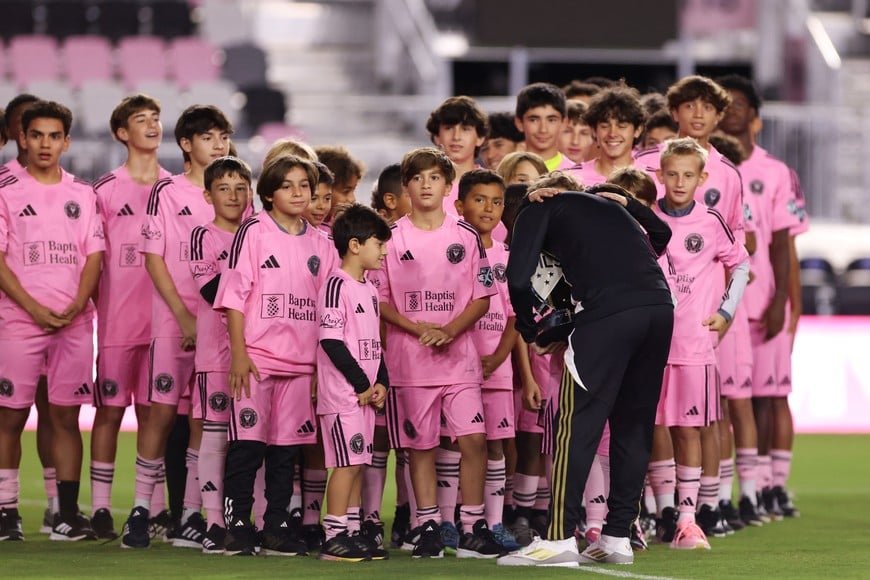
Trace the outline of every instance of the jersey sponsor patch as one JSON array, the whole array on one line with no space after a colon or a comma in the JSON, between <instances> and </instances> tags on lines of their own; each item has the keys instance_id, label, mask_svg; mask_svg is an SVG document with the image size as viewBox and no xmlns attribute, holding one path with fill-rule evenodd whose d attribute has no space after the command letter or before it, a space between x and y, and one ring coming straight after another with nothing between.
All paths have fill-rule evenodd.
<instances>
[{"instance_id":1,"label":"jersey sponsor patch","mask_svg":"<svg viewBox=\"0 0 870 580\"><path fill-rule=\"evenodd\" d=\"M261 309L261 318L267 319L272 318L278 318L283 317L283 313L285 308L285 298L283 294L265 294L262 296Z\"/></svg>"},{"instance_id":2,"label":"jersey sponsor patch","mask_svg":"<svg viewBox=\"0 0 870 580\"><path fill-rule=\"evenodd\" d=\"M477 276L477 280L483 284L487 288L491 287L494 283L494 277L491 266L480 267L480 269Z\"/></svg>"}]
</instances>

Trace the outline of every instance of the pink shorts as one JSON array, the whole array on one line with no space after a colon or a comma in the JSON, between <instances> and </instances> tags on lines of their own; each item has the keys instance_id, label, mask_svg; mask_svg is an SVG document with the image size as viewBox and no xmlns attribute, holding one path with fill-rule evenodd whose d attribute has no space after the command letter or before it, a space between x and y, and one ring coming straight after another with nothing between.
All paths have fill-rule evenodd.
<instances>
[{"instance_id":1,"label":"pink shorts","mask_svg":"<svg viewBox=\"0 0 870 580\"><path fill-rule=\"evenodd\" d=\"M669 365L665 366L662 389L656 415L656 424L671 427L703 427L721 419L720 393L715 365Z\"/></svg>"},{"instance_id":2,"label":"pink shorts","mask_svg":"<svg viewBox=\"0 0 870 580\"><path fill-rule=\"evenodd\" d=\"M351 411L335 414L320 415L318 418L323 436L323 446L326 468L346 467L356 465L371 465L373 453L374 421L374 409L370 406L356 408Z\"/></svg>"},{"instance_id":3,"label":"pink shorts","mask_svg":"<svg viewBox=\"0 0 870 580\"><path fill-rule=\"evenodd\" d=\"M514 390L514 404L516 431L528 433L539 434L543 434L543 413L536 411L530 411L523 406L523 392L521 388Z\"/></svg>"},{"instance_id":4,"label":"pink shorts","mask_svg":"<svg viewBox=\"0 0 870 580\"><path fill-rule=\"evenodd\" d=\"M27 409L33 405L39 376L46 373L48 382L48 399L51 404L61 406L79 406L93 401L93 369L94 353L92 320L64 328L55 333L15 339L3 338L0 342L0 406L16 409Z\"/></svg>"},{"instance_id":5,"label":"pink shorts","mask_svg":"<svg viewBox=\"0 0 870 580\"><path fill-rule=\"evenodd\" d=\"M785 331L781 332L771 340L765 341L765 328L753 320L751 328L751 332L754 350L756 354L756 364L753 375L753 397L780 397L789 395L792 389L790 376L791 366L791 336Z\"/></svg>"},{"instance_id":6,"label":"pink shorts","mask_svg":"<svg viewBox=\"0 0 870 580\"><path fill-rule=\"evenodd\" d=\"M188 392L179 399L177 406L177 415L185 415L189 416L191 412L192 406L190 392Z\"/></svg>"},{"instance_id":7,"label":"pink shorts","mask_svg":"<svg viewBox=\"0 0 870 580\"><path fill-rule=\"evenodd\" d=\"M149 402L178 406L181 398L185 395L189 397L193 384L195 351L183 351L180 347L181 337L160 337L151 339L149 358Z\"/></svg>"},{"instance_id":8,"label":"pink shorts","mask_svg":"<svg viewBox=\"0 0 870 580\"><path fill-rule=\"evenodd\" d=\"M446 432L456 437L486 432L480 385L475 382L457 385L437 387L412 387L402 386L389 389L387 405L387 424L391 447L424 450L432 449L438 446L441 432L440 424L443 415Z\"/></svg>"},{"instance_id":9,"label":"pink shorts","mask_svg":"<svg viewBox=\"0 0 870 580\"><path fill-rule=\"evenodd\" d=\"M792 356L793 334L783 331L773 339L777 344L777 348L776 355L778 362L777 370L778 374L779 389L778 396L783 397L789 395L792 391L792 381L791 377L792 371Z\"/></svg>"},{"instance_id":10,"label":"pink shorts","mask_svg":"<svg viewBox=\"0 0 870 580\"><path fill-rule=\"evenodd\" d=\"M213 422L229 423L230 413L230 400L228 386L228 372L196 372L196 386L194 394L191 398L191 416L195 419Z\"/></svg>"},{"instance_id":11,"label":"pink shorts","mask_svg":"<svg viewBox=\"0 0 870 580\"><path fill-rule=\"evenodd\" d=\"M604 428L600 442L596 451L596 454L602 456L609 457L610 445L610 441L611 435L609 425L609 421L607 421Z\"/></svg>"},{"instance_id":12,"label":"pink shorts","mask_svg":"<svg viewBox=\"0 0 870 580\"><path fill-rule=\"evenodd\" d=\"M138 405L149 405L148 396L149 374L149 345L125 345L123 346L106 346L99 349L97 359L97 380L93 403L95 407L109 406L116 407L128 407L132 402Z\"/></svg>"},{"instance_id":13,"label":"pink shorts","mask_svg":"<svg viewBox=\"0 0 870 580\"><path fill-rule=\"evenodd\" d=\"M251 377L251 398L243 397L241 401L230 400L230 412L229 441L243 440L264 442L271 445L305 445L317 443L316 419L311 398L312 375L273 376L261 376L262 380L258 382Z\"/></svg>"},{"instance_id":14,"label":"pink shorts","mask_svg":"<svg viewBox=\"0 0 870 580\"><path fill-rule=\"evenodd\" d=\"M487 440L511 439L515 436L514 419L514 403L512 389L488 389L484 388L480 391L483 405Z\"/></svg>"}]
</instances>

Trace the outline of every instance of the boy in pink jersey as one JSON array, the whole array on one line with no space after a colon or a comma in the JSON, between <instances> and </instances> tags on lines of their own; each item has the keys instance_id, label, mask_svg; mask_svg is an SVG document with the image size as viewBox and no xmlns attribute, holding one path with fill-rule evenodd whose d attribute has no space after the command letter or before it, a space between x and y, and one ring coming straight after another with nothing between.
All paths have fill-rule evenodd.
<instances>
[{"instance_id":1,"label":"boy in pink jersey","mask_svg":"<svg viewBox=\"0 0 870 580\"><path fill-rule=\"evenodd\" d=\"M55 518L50 540L70 541L96 538L87 519L79 513L78 502L82 456L82 441L78 423L80 405L91 398L93 353L93 307L90 298L97 286L105 244L92 187L62 170L59 157L69 148L72 115L66 107L54 102L39 101L32 104L22 116L19 144L27 151L27 170L4 179L0 193L0 395L0 535L2 539L23 540L18 512L19 490L20 437L35 397L40 372L47 368L49 412L54 432L52 454L55 460L60 515Z\"/></svg>"},{"instance_id":2,"label":"boy in pink jersey","mask_svg":"<svg viewBox=\"0 0 870 580\"><path fill-rule=\"evenodd\" d=\"M534 83L523 88L518 95L515 113L515 126L524 134L526 151L540 156L544 161L548 171L571 168L575 163L559 152L559 138L566 125L566 100L563 92L554 85L546 83Z\"/></svg>"},{"instance_id":3,"label":"boy in pink jersey","mask_svg":"<svg viewBox=\"0 0 870 580\"><path fill-rule=\"evenodd\" d=\"M596 158L598 149L594 139L593 128L588 125L584 118L588 105L581 101L569 99L566 102L566 114L567 122L559 138L559 151L574 163L580 164Z\"/></svg>"},{"instance_id":4,"label":"boy in pink jersey","mask_svg":"<svg viewBox=\"0 0 870 580\"><path fill-rule=\"evenodd\" d=\"M444 153L434 148L420 148L406 154L402 162L402 182L412 201L412 212L392 225L393 240L382 270L376 273L382 319L387 322L387 364L394 388L390 390L387 412L388 428L393 447L409 449L411 481L417 502L416 516L421 526L412 557L442 557L444 547L439 530L442 520L437 501L435 458L440 436L442 416L448 432L458 441L462 461L459 476L464 502L459 514L465 532L459 539L457 555L465 557L496 557L501 548L494 540L484 518L484 484L486 469L486 439L480 388L482 373L480 360L468 330L487 312L491 295L495 293L493 275L478 233L468 224L444 213L443 198L448 194L454 175L454 165Z\"/></svg>"},{"instance_id":5,"label":"boy in pink jersey","mask_svg":"<svg viewBox=\"0 0 870 580\"><path fill-rule=\"evenodd\" d=\"M157 153L162 137L159 102L145 95L137 94L124 99L112 112L110 123L113 136L127 148L127 159L122 166L98 179L94 184L106 238L107 255L100 278L97 306L97 334L98 338L97 381L94 391L95 415L91 440L91 460L92 526L99 539L117 538L111 513L111 499L118 435L124 413L131 402L135 404L138 425L145 425L148 415L148 360L151 320L151 285L139 248L142 220L146 212L147 201L154 182L170 175L158 165Z\"/></svg>"},{"instance_id":6,"label":"boy in pink jersey","mask_svg":"<svg viewBox=\"0 0 870 580\"><path fill-rule=\"evenodd\" d=\"M167 440L175 422L180 400L190 394L194 378L194 359L196 343L196 312L199 293L189 270L190 254L190 235L193 228L213 218L213 210L203 196L205 167L214 159L224 156L228 150L232 126L221 111L212 106L194 105L183 111L175 126L175 138L190 169L185 173L157 181L153 187L147 204L140 249L145 255L145 267L153 283L155 292L152 301L151 336L149 359L149 399L151 406L147 423L140 430L137 442L136 483L133 508L123 530L122 548L144 548L149 546L148 522L154 488L165 479L164 458L167 451ZM187 453L187 482L183 512L180 519L181 529L172 544L181 547L201 548L205 522L199 512L201 497L195 469L201 435L201 424L193 421Z\"/></svg>"},{"instance_id":7,"label":"boy in pink jersey","mask_svg":"<svg viewBox=\"0 0 870 580\"><path fill-rule=\"evenodd\" d=\"M229 266L222 276L214 307L226 311L231 357L229 378L230 402L229 442L224 483L226 524L228 532L225 548L227 554L253 554L255 537L250 520L255 476L265 458L265 510L262 548L266 554L291 556L307 554L307 547L290 533L288 507L292 493L293 469L301 447L317 441L313 401L316 392L315 363L318 330L316 295L336 261L336 252L326 235L307 224L302 216L311 199L311 192L319 177L313 163L294 156L284 156L265 168L256 187L265 211L245 221L236 234L229 257Z\"/></svg>"},{"instance_id":8,"label":"boy in pink jersey","mask_svg":"<svg viewBox=\"0 0 870 580\"><path fill-rule=\"evenodd\" d=\"M734 236L719 213L695 201L695 190L704 183L706 152L693 138L669 140L661 156L662 167L656 175L666 189L666 196L656 204L657 213L671 228L676 244L670 244L666 255L660 261L676 300L674 332L656 418L656 432L669 428L673 441L679 507L675 533L670 547L677 549L710 548L705 534L695 521L700 486L704 484L702 473L701 430L716 430L715 423L719 418L719 390L715 372L715 356L708 332L723 333L732 319L748 279L749 264L747 252ZM710 280L720 274L719 262L732 274L721 303L717 304ZM712 504L702 503L698 518L719 518L714 512L718 507L715 497ZM652 456L651 463L670 458ZM716 477L718 481L718 454Z\"/></svg>"},{"instance_id":9,"label":"boy in pink jersey","mask_svg":"<svg viewBox=\"0 0 870 580\"><path fill-rule=\"evenodd\" d=\"M400 163L393 163L384 168L379 175L375 191L372 194L372 207L391 225L411 211L410 197L402 188L401 173Z\"/></svg>"},{"instance_id":10,"label":"boy in pink jersey","mask_svg":"<svg viewBox=\"0 0 870 580\"><path fill-rule=\"evenodd\" d=\"M198 347L195 354L196 390L192 396L191 418L203 422L198 469L208 529L202 541L202 552L208 554L223 554L226 533L223 515L223 483L228 431L230 402L228 384L230 357L225 316L212 308L222 274L225 269L234 235L238 230L250 201L251 172L247 164L235 157L222 157L209 164L204 173L205 198L214 208L215 220L193 229L191 236L191 251L190 272L199 290L200 298L196 315Z\"/></svg>"},{"instance_id":11,"label":"boy in pink jersey","mask_svg":"<svg viewBox=\"0 0 870 580\"><path fill-rule=\"evenodd\" d=\"M306 221L315 228L319 228L328 216L331 210L332 204L332 191L335 181L334 176L330 170L322 163L315 161L315 165L318 171L319 178L312 196L311 201L303 216Z\"/></svg>"},{"instance_id":12,"label":"boy in pink jersey","mask_svg":"<svg viewBox=\"0 0 870 580\"><path fill-rule=\"evenodd\" d=\"M317 156L316 160L327 166L334 175L334 183L332 189L332 205L328 217L320 227L328 232L331 227L331 222L336 218L336 213L342 211L349 205L356 202L355 191L365 172L365 167L361 161L352 156L348 150L342 146L320 146L314 149Z\"/></svg>"},{"instance_id":13,"label":"boy in pink jersey","mask_svg":"<svg viewBox=\"0 0 870 580\"><path fill-rule=\"evenodd\" d=\"M359 517L363 470L372 463L375 422L374 410L383 408L389 383L386 366L382 357L377 289L366 277L366 272L379 269L386 254L386 243L392 234L386 222L371 209L354 203L333 224L333 240L342 264L332 271L318 294L319 346L317 353L318 385L317 413L322 433L327 467L333 469L327 485L327 514L324 518L325 542L320 551L320 560L357 561L388 558L383 546L383 529L375 537L361 532Z\"/></svg>"},{"instance_id":14,"label":"boy in pink jersey","mask_svg":"<svg viewBox=\"0 0 870 580\"><path fill-rule=\"evenodd\" d=\"M514 115L510 112L496 112L488 115L489 129L483 146L480 151L480 158L488 169L495 170L505 155L517 150L518 145L523 141L523 137L514 124Z\"/></svg>"},{"instance_id":15,"label":"boy in pink jersey","mask_svg":"<svg viewBox=\"0 0 870 580\"><path fill-rule=\"evenodd\" d=\"M506 469L504 449L504 441L515 437L515 419L513 395L513 371L509 357L517 344L518 334L513 326L515 318L507 293L505 273L508 256L507 246L493 241L493 231L500 222L504 207L504 182L495 172L483 169L473 169L460 178L456 209L463 219L475 228L480 236L493 272L494 285L498 292L490 300L489 310L471 330L471 335L480 358L484 381L481 394L487 437L487 467L485 487L485 518L497 541L509 552L520 547L502 522L505 493Z\"/></svg>"}]
</instances>

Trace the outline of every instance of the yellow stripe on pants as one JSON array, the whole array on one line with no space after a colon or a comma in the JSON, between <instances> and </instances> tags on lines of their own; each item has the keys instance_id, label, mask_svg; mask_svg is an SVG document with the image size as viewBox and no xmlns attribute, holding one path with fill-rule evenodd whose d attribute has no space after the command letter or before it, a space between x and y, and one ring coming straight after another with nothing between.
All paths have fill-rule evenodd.
<instances>
[{"instance_id":1,"label":"yellow stripe on pants","mask_svg":"<svg viewBox=\"0 0 870 580\"><path fill-rule=\"evenodd\" d=\"M571 430L574 407L575 382L566 364L564 369L560 386L559 405L559 417L555 443L553 466L551 480L552 505L550 526L548 532L548 539L553 540L564 539L564 513L567 484L569 455L569 446L571 439Z\"/></svg>"}]
</instances>

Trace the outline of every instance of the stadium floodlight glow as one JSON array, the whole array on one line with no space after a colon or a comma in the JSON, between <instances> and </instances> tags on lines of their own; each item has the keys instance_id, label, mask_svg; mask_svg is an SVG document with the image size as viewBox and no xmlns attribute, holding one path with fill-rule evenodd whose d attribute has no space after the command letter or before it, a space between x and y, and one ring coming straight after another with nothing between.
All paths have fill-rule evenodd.
<instances>
[{"instance_id":1,"label":"stadium floodlight glow","mask_svg":"<svg viewBox=\"0 0 870 580\"><path fill-rule=\"evenodd\" d=\"M806 23L809 32L820 51L822 56L829 68L836 70L840 69L842 64L841 58L831 38L825 29L823 23L816 17L811 15L807 17Z\"/></svg>"},{"instance_id":2,"label":"stadium floodlight glow","mask_svg":"<svg viewBox=\"0 0 870 580\"><path fill-rule=\"evenodd\" d=\"M469 43L466 35L461 32L453 31L447 31L439 34L435 44L435 52L440 56L446 58L456 58L464 56L468 51L469 47Z\"/></svg>"}]
</instances>

